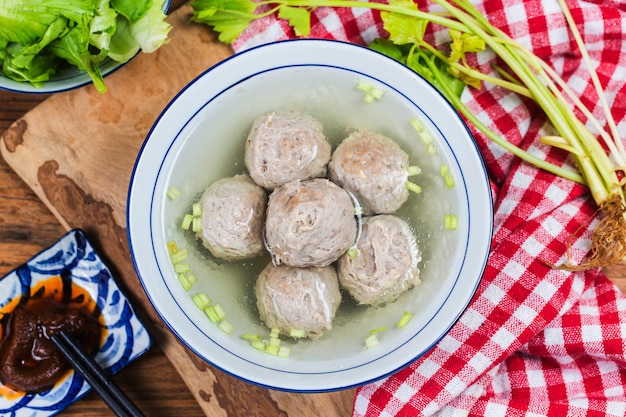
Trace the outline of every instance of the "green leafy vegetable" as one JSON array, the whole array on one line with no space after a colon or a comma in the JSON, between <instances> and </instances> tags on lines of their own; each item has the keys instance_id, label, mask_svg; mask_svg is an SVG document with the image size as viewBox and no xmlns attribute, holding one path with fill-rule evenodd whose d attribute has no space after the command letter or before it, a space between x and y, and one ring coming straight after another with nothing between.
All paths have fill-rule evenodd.
<instances>
[{"instance_id":1,"label":"green leafy vegetable","mask_svg":"<svg viewBox=\"0 0 626 417\"><path fill-rule=\"evenodd\" d=\"M318 7L368 8L379 11L385 28L389 33L389 39L375 41L371 47L400 61L425 77L479 130L508 151L530 163L562 177L587 185L600 210L599 223L593 233L591 257L578 266L568 262L561 266L567 269L578 270L615 264L626 256L626 203L625 182L619 179L626 174L626 153L595 70L565 0L558 1L595 87L608 129L587 109L559 75L545 62L493 25L467 0L431 0L441 11L433 12L420 11L412 0L390 0L388 4L348 0L263 0L257 3L251 0L224 1L216 0L196 0L192 3L195 20L206 24L221 32L220 40L229 43L235 40L253 20L278 12L279 18L285 9L300 8L304 14ZM578 172L549 163L515 146L489 128L466 108L459 97L465 86L478 87L482 83L490 83L535 100L559 134L540 139L543 143L568 151L577 163ZM496 68L499 76L485 74L467 64L465 56L488 48L506 64L506 68ZM429 23L448 28L450 36L449 51L445 52L428 43L423 36ZM304 26L305 18L292 19L293 13L291 9L286 16L298 35L308 33ZM590 129L600 132L597 136Z\"/></svg>"},{"instance_id":2,"label":"green leafy vegetable","mask_svg":"<svg viewBox=\"0 0 626 417\"><path fill-rule=\"evenodd\" d=\"M306 10L301 8L295 7L291 7L287 6L279 9L279 18L287 20L294 29L297 36L307 36L310 32L310 13Z\"/></svg>"},{"instance_id":3,"label":"green leafy vegetable","mask_svg":"<svg viewBox=\"0 0 626 417\"><path fill-rule=\"evenodd\" d=\"M200 23L203 23L214 27L215 31L220 33L219 40L225 43L232 43L246 28L252 21L260 17L274 13L275 9L265 14L254 14L257 7L255 2L248 0L195 0L190 3L194 10L190 20Z\"/></svg>"},{"instance_id":4,"label":"green leafy vegetable","mask_svg":"<svg viewBox=\"0 0 626 417\"><path fill-rule=\"evenodd\" d=\"M162 1L142 0L44 0L40 1L0 0L0 70L3 75L14 80L39 86L63 70L74 67L88 74L99 92L107 91L99 66L106 58L123 63L133 57L140 49L147 53L152 52L165 43L171 27L166 21Z\"/></svg>"}]
</instances>

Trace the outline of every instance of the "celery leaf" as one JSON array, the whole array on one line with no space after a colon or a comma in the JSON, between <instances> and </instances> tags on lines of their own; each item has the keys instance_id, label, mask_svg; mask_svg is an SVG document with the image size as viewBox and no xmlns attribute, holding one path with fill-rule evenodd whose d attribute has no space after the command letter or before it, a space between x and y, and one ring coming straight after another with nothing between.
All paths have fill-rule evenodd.
<instances>
[{"instance_id":1,"label":"celery leaf","mask_svg":"<svg viewBox=\"0 0 626 417\"><path fill-rule=\"evenodd\" d=\"M287 20L289 24L294 29L296 36L308 36L310 32L310 11L304 8L298 7L284 6L280 8L278 15L279 18Z\"/></svg>"},{"instance_id":2,"label":"celery leaf","mask_svg":"<svg viewBox=\"0 0 626 417\"><path fill-rule=\"evenodd\" d=\"M426 20L400 13L392 12L381 12L380 15L383 22L383 27L389 34L389 39L397 44L411 44L423 42L423 37L428 23ZM410 0L397 0L388 2L392 6L396 6L408 10L418 10L417 4Z\"/></svg>"},{"instance_id":3,"label":"celery leaf","mask_svg":"<svg viewBox=\"0 0 626 417\"><path fill-rule=\"evenodd\" d=\"M262 16L254 13L258 5L253 0L195 0L191 2L193 10L190 20L195 22L209 25L219 34L219 41L229 44L233 42L248 26L252 21Z\"/></svg>"}]
</instances>

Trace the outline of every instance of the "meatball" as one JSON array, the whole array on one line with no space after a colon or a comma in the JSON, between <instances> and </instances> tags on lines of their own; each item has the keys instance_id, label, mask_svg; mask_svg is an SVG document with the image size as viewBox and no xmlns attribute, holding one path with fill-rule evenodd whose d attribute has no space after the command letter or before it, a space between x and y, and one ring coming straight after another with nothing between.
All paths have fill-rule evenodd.
<instances>
[{"instance_id":1,"label":"meatball","mask_svg":"<svg viewBox=\"0 0 626 417\"><path fill-rule=\"evenodd\" d=\"M408 156L395 141L383 135L370 132L354 132L341 142L333 154L328 167L330 178L338 184L353 193L362 205L365 214L394 213L407 200L409 192L406 186L408 179Z\"/></svg>"},{"instance_id":2,"label":"meatball","mask_svg":"<svg viewBox=\"0 0 626 417\"><path fill-rule=\"evenodd\" d=\"M337 259L354 244L357 233L357 224L354 214L355 208L351 197L346 191L327 179L313 179L305 181L292 181L274 190L269 197L265 227L265 240L268 248L276 265L283 263L290 266L301 267L316 266L320 267L329 265Z\"/></svg>"},{"instance_id":3,"label":"meatball","mask_svg":"<svg viewBox=\"0 0 626 417\"><path fill-rule=\"evenodd\" d=\"M282 334L288 335L292 329L302 330L310 338L314 339L320 337L326 331L332 329L332 323L341 300L341 296L336 271L332 266L322 267L299 268L286 266L275 266L270 263L261 273L257 280L255 288L258 308L261 320L270 328L278 328Z\"/></svg>"},{"instance_id":4,"label":"meatball","mask_svg":"<svg viewBox=\"0 0 626 417\"><path fill-rule=\"evenodd\" d=\"M354 253L347 253L341 257L337 263L337 267L340 284L359 304L379 305L395 301L401 293L420 283L418 263L422 258L414 236L408 224L399 217L392 215L378 215L364 218L362 234L357 245L358 251Z\"/></svg>"},{"instance_id":5,"label":"meatball","mask_svg":"<svg viewBox=\"0 0 626 417\"><path fill-rule=\"evenodd\" d=\"M253 123L245 144L245 164L253 180L264 188L271 189L297 179L301 180L325 176L331 152L330 146L325 137L322 124L311 116L293 110L291 111L280 111L268 113L257 118Z\"/></svg>"},{"instance_id":6,"label":"meatball","mask_svg":"<svg viewBox=\"0 0 626 417\"><path fill-rule=\"evenodd\" d=\"M265 190L256 184L245 174L221 179L211 184L204 192L201 197L202 213L202 228L198 235L204 245L214 256L228 260L240 260L254 257L265 252L263 240L263 224L266 210L267 198Z\"/></svg>"}]
</instances>

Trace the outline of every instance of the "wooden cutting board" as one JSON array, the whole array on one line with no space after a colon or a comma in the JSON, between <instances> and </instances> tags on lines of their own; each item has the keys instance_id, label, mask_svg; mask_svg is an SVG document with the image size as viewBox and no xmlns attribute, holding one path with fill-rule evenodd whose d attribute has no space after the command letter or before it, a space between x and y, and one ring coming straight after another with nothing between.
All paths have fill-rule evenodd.
<instances>
[{"instance_id":1,"label":"wooden cutting board","mask_svg":"<svg viewBox=\"0 0 626 417\"><path fill-rule=\"evenodd\" d=\"M176 368L207 416L307 416L346 417L351 413L354 390L321 394L297 394L268 390L238 380L210 366L182 345L160 320L143 291L133 266L127 242L125 209L130 176L139 150L150 128L162 110L181 88L206 69L232 54L232 50L219 42L208 27L189 23L190 6L185 4L170 13L169 20L173 27L169 43L152 54L141 54L128 64L106 78L108 93L100 94L91 86L53 95L13 124L0 139L0 152L6 161L43 201L66 229L81 228L86 232L138 309L159 345Z\"/></svg>"}]
</instances>

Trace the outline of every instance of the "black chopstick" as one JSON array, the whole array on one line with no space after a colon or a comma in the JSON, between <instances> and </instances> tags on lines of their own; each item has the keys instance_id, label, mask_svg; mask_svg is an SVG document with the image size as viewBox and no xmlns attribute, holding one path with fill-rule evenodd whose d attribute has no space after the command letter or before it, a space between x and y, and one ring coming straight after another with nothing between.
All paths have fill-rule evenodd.
<instances>
[{"instance_id":1,"label":"black chopstick","mask_svg":"<svg viewBox=\"0 0 626 417\"><path fill-rule=\"evenodd\" d=\"M65 331L50 336L52 340L60 351L74 368L102 398L114 413L119 417L144 417L144 415L137 407L120 389L108 376L92 357L88 355L79 343Z\"/></svg>"}]
</instances>

